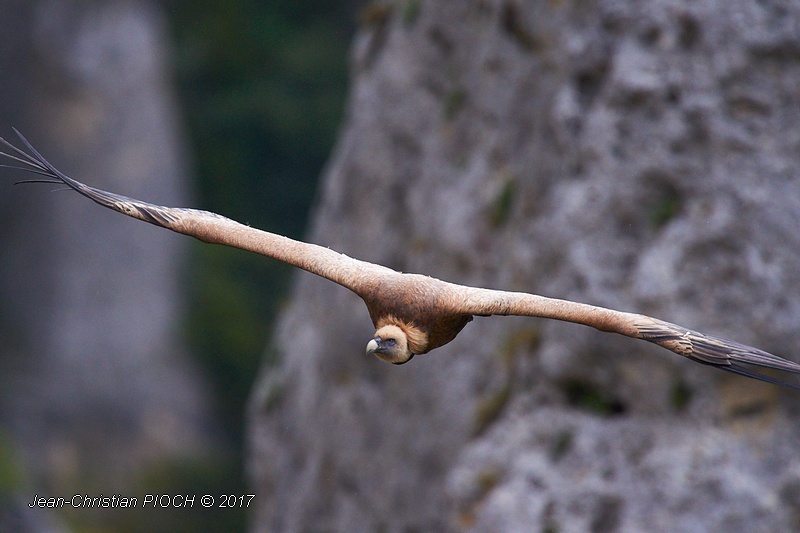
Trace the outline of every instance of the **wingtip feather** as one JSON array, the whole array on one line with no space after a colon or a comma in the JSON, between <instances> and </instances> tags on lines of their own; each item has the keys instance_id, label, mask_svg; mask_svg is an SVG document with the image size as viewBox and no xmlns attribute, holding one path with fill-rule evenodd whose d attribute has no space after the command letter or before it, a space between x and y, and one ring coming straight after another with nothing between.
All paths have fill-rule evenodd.
<instances>
[{"instance_id":1,"label":"wingtip feather","mask_svg":"<svg viewBox=\"0 0 800 533\"><path fill-rule=\"evenodd\" d=\"M660 345L672 351L702 364L708 365L754 379L789 388L800 390L800 386L756 371L751 367L770 369L800 375L800 364L750 346L689 330L673 324L653 319L648 317L648 322L637 326L641 338Z\"/></svg>"}]
</instances>

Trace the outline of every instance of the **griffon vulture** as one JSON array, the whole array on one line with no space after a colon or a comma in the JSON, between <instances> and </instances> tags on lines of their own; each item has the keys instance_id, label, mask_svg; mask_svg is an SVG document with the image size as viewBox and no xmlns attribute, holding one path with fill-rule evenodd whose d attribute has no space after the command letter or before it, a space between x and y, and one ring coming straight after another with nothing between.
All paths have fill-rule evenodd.
<instances>
[{"instance_id":1,"label":"griffon vulture","mask_svg":"<svg viewBox=\"0 0 800 533\"><path fill-rule=\"evenodd\" d=\"M23 151L0 137L0 141L9 151L0 153L15 162L4 166L38 174L44 177L25 181L62 184L101 205L128 216L196 238L204 242L226 245L271 257L333 281L349 289L363 299L376 330L365 351L387 362L401 364L450 342L474 316L517 315L554 319L587 325L597 329L651 342L697 362L767 382L799 389L800 387L755 371L750 366L761 367L800 374L800 365L756 348L693 331L652 317L525 293L478 288L454 284L423 275L398 272L386 267L358 260L324 247L299 241L253 228L214 213L194 209L163 207L101 190L84 184L65 175L48 162L18 131L14 130L30 153Z\"/></svg>"}]
</instances>

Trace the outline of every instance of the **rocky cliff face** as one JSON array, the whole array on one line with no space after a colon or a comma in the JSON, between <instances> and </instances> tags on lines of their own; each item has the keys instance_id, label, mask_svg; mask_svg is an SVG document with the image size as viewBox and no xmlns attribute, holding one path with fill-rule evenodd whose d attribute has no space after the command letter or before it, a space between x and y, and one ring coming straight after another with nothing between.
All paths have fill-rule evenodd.
<instances>
[{"instance_id":1,"label":"rocky cliff face","mask_svg":"<svg viewBox=\"0 0 800 533\"><path fill-rule=\"evenodd\" d=\"M310 239L360 258L461 283L539 293L648 314L797 359L800 338L800 134L800 5L791 1L633 1L554 2L477 0L461 2L392 2L367 7L353 50L353 79L348 119L325 176ZM251 400L249 468L258 500L252 519L256 530L746 531L800 528L800 424L797 419L800 394L708 369L649 345L573 325L526 318L477 318L449 345L397 368L363 356L363 347L373 331L363 304L345 289L300 273L270 352L276 364L266 367Z\"/></svg>"}]
</instances>

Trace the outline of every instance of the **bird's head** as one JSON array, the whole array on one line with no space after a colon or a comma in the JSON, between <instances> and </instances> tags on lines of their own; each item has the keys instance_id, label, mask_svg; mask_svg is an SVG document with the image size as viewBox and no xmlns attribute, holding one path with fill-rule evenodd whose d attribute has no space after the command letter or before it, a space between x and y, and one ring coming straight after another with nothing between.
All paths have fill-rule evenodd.
<instances>
[{"instance_id":1,"label":"bird's head","mask_svg":"<svg viewBox=\"0 0 800 533\"><path fill-rule=\"evenodd\" d=\"M368 342L365 353L374 355L387 362L399 365L408 362L413 357L413 353L409 348L407 335L401 328L395 325L385 325L378 328L373 338Z\"/></svg>"}]
</instances>

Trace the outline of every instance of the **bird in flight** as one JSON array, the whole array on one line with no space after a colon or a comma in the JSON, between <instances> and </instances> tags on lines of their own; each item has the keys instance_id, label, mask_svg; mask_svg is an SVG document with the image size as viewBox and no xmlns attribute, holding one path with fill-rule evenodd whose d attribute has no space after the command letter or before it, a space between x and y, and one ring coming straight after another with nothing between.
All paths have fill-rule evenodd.
<instances>
[{"instance_id":1,"label":"bird in flight","mask_svg":"<svg viewBox=\"0 0 800 533\"><path fill-rule=\"evenodd\" d=\"M209 243L220 244L253 252L282 261L337 283L357 294L365 303L376 330L365 351L387 362L399 365L448 343L476 316L513 315L548 318L590 326L604 332L611 332L654 343L696 362L767 382L800 390L800 386L754 370L758 367L800 374L800 365L767 352L743 344L704 334L648 316L532 294L458 285L420 274L402 273L383 266L355 259L327 248L256 229L208 211L159 206L95 188L68 177L47 161L20 132L14 130L28 151L16 147L1 137L0 142L8 151L0 153L11 161L1 166L37 174L43 177L20 182L51 183L64 185L103 206L123 214Z\"/></svg>"}]
</instances>

